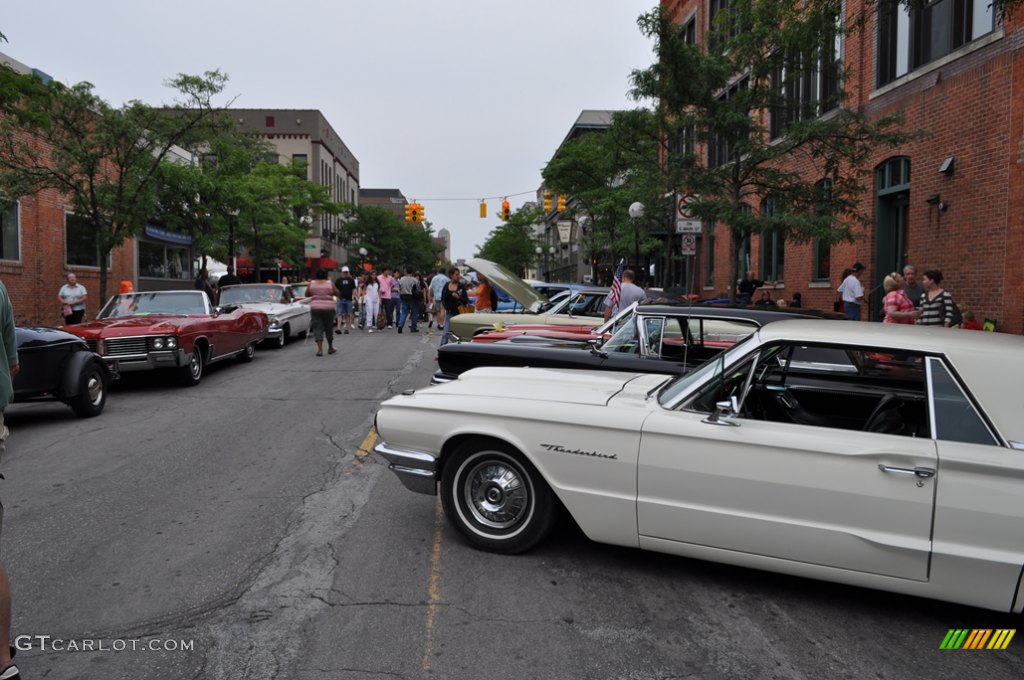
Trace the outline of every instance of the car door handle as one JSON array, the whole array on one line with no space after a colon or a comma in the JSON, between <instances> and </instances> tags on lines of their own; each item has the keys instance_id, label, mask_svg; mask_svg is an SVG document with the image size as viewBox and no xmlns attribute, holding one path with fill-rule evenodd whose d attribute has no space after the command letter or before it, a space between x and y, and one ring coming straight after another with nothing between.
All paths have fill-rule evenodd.
<instances>
[{"instance_id":1,"label":"car door handle","mask_svg":"<svg viewBox=\"0 0 1024 680\"><path fill-rule=\"evenodd\" d=\"M894 467L883 464L879 464L878 469L883 472L890 473L912 475L921 478L932 478L935 474L935 469L923 467L908 468Z\"/></svg>"}]
</instances>

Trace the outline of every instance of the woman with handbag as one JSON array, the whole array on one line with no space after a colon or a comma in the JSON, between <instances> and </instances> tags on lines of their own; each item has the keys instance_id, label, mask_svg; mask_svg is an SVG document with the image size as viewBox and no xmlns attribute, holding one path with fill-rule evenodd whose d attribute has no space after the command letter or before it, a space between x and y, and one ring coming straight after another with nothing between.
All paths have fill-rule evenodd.
<instances>
[{"instance_id":1,"label":"woman with handbag","mask_svg":"<svg viewBox=\"0 0 1024 680\"><path fill-rule=\"evenodd\" d=\"M443 289L442 302L446 312L440 345L444 345L448 343L450 319L461 312L461 308L469 305L469 298L467 292L460 284L461 271L457 267L453 267L450 271L450 279Z\"/></svg>"}]
</instances>

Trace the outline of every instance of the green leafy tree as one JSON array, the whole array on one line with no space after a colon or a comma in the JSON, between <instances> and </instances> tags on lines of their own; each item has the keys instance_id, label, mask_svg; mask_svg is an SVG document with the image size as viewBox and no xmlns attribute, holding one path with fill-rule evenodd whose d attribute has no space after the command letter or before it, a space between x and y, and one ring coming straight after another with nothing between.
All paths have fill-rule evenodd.
<instances>
[{"instance_id":1,"label":"green leafy tree","mask_svg":"<svg viewBox=\"0 0 1024 680\"><path fill-rule=\"evenodd\" d=\"M651 112L641 109L635 111L615 112L610 128L565 142L542 172L546 187L572 197L571 211L587 216L589 228L585 248L589 256L595 256L606 262L613 262L624 256L631 257L636 264L663 242L654 235L666 222L662 217L671 209L671 202L662 198L666 191L664 174L659 163L660 132L657 119ZM644 219L630 219L629 208L636 201L646 206Z\"/></svg>"},{"instance_id":2,"label":"green leafy tree","mask_svg":"<svg viewBox=\"0 0 1024 680\"><path fill-rule=\"evenodd\" d=\"M36 78L4 72L4 81L19 81L17 99L4 106L9 114L0 118L0 195L22 196L53 188L66 196L76 217L94 236L100 275L100 299L106 299L108 255L128 238L138 233L154 212L157 200L157 180L161 166L173 149L208 135L221 121L212 99L223 90L227 77L214 70L202 76L180 75L167 83L178 92L179 116L134 100L116 109L94 94L88 82L68 87L56 82L32 83Z\"/></svg>"},{"instance_id":3,"label":"green leafy tree","mask_svg":"<svg viewBox=\"0 0 1024 680\"><path fill-rule=\"evenodd\" d=\"M871 170L866 164L877 148L898 146L916 135L902 132L899 116L872 119L843 105L844 92L838 87L813 101L787 95L781 84L793 85L805 70L815 68L824 82L841 83L848 74L833 56L837 34L860 31L860 23L841 24L841 0L733 0L715 16L704 44L694 44L658 9L639 17L641 32L654 40L655 64L631 74L633 98L651 102L663 138L664 173L669 182L697 197L690 210L700 220L729 226L731 237L731 282L738 280L738 253L754 233L773 231L794 242L822 239L830 243L851 239L857 225L867 224L868 216L858 210ZM751 209L770 199L775 209L759 215Z\"/></svg>"},{"instance_id":4,"label":"green leafy tree","mask_svg":"<svg viewBox=\"0 0 1024 680\"><path fill-rule=\"evenodd\" d=\"M423 227L405 222L392 211L374 206L350 206L346 212L346 221L342 229L350 245L350 250L367 249L367 258L379 271L385 267L402 271L408 265L420 272L427 272L435 268L437 259L443 248L434 242L432 229L428 223Z\"/></svg>"},{"instance_id":5,"label":"green leafy tree","mask_svg":"<svg viewBox=\"0 0 1024 680\"><path fill-rule=\"evenodd\" d=\"M501 224L490 232L483 246L478 246L478 257L492 261L503 266L521 277L525 275L527 269L536 263L535 249L537 245L534 235L534 227L542 218L541 212L533 204L528 204L513 212L508 222Z\"/></svg>"}]
</instances>

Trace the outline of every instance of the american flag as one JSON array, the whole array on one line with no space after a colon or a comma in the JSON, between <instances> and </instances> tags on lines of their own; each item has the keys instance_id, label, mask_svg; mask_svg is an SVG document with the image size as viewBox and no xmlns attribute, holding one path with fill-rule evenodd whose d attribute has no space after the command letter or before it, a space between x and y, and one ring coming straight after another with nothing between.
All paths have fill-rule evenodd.
<instances>
[{"instance_id":1,"label":"american flag","mask_svg":"<svg viewBox=\"0 0 1024 680\"><path fill-rule=\"evenodd\" d=\"M624 266L624 257L618 264L611 285L610 297L609 297L611 309L616 312L619 305L621 293L621 282Z\"/></svg>"}]
</instances>

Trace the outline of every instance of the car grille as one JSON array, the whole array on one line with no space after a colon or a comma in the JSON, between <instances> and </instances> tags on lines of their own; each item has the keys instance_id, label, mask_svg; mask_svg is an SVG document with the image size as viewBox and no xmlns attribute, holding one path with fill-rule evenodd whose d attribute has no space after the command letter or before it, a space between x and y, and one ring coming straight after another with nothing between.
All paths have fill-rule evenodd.
<instances>
[{"instance_id":1,"label":"car grille","mask_svg":"<svg viewBox=\"0 0 1024 680\"><path fill-rule=\"evenodd\" d=\"M104 356L125 356L143 354L148 353L148 337L134 337L132 338L112 338L104 340L105 348Z\"/></svg>"},{"instance_id":2,"label":"car grille","mask_svg":"<svg viewBox=\"0 0 1024 680\"><path fill-rule=\"evenodd\" d=\"M94 352L98 352L98 339L87 339L86 341L90 351Z\"/></svg>"}]
</instances>

